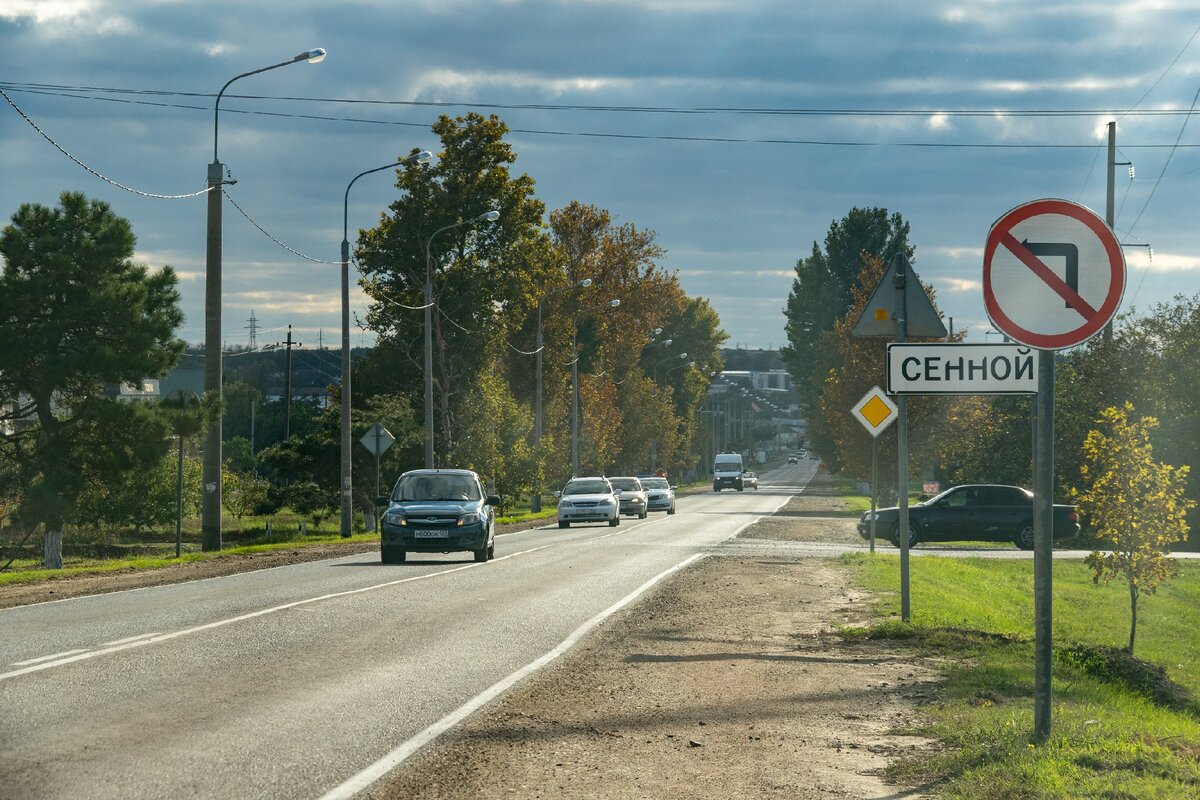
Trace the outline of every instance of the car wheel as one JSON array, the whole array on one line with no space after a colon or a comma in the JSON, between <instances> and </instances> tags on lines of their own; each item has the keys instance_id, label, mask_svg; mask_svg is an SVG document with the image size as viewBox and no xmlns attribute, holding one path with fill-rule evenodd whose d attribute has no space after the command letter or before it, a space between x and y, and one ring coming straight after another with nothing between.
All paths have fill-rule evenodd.
<instances>
[{"instance_id":1,"label":"car wheel","mask_svg":"<svg viewBox=\"0 0 1200 800\"><path fill-rule=\"evenodd\" d=\"M485 562L489 561L491 557L492 547L485 544L485 547L473 551L474 559L475 562Z\"/></svg>"},{"instance_id":2,"label":"car wheel","mask_svg":"<svg viewBox=\"0 0 1200 800\"><path fill-rule=\"evenodd\" d=\"M674 505L667 510L668 515L674 515L676 512Z\"/></svg>"},{"instance_id":3,"label":"car wheel","mask_svg":"<svg viewBox=\"0 0 1200 800\"><path fill-rule=\"evenodd\" d=\"M615 518L610 519L608 523L610 527L617 527L620 523L620 518L619 516Z\"/></svg>"},{"instance_id":4,"label":"car wheel","mask_svg":"<svg viewBox=\"0 0 1200 800\"><path fill-rule=\"evenodd\" d=\"M638 518L641 519L646 519L648 516L648 512L647 510L643 510L640 514Z\"/></svg>"},{"instance_id":5,"label":"car wheel","mask_svg":"<svg viewBox=\"0 0 1200 800\"><path fill-rule=\"evenodd\" d=\"M1020 549L1025 550L1034 550L1034 526L1032 521L1023 521L1017 528L1012 538L1013 543Z\"/></svg>"},{"instance_id":6,"label":"car wheel","mask_svg":"<svg viewBox=\"0 0 1200 800\"><path fill-rule=\"evenodd\" d=\"M888 537L892 544L898 548L900 547L899 524L897 521L892 527ZM918 543L917 530L911 521L909 524L909 540L908 545L910 549Z\"/></svg>"},{"instance_id":7,"label":"car wheel","mask_svg":"<svg viewBox=\"0 0 1200 800\"><path fill-rule=\"evenodd\" d=\"M714 484L713 489L714 492L718 492L718 494L721 490L721 486Z\"/></svg>"},{"instance_id":8,"label":"car wheel","mask_svg":"<svg viewBox=\"0 0 1200 800\"><path fill-rule=\"evenodd\" d=\"M561 520L558 523L558 527L561 529L570 528L570 522Z\"/></svg>"},{"instance_id":9,"label":"car wheel","mask_svg":"<svg viewBox=\"0 0 1200 800\"><path fill-rule=\"evenodd\" d=\"M400 548L392 547L381 547L381 563L388 564L404 563L406 560L406 551Z\"/></svg>"}]
</instances>

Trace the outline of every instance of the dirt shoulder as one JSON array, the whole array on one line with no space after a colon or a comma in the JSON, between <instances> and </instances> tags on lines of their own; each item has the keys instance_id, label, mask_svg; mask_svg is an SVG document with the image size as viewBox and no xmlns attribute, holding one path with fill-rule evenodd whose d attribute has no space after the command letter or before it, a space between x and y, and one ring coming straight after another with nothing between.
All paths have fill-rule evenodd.
<instances>
[{"instance_id":1,"label":"dirt shoulder","mask_svg":"<svg viewBox=\"0 0 1200 800\"><path fill-rule=\"evenodd\" d=\"M880 773L898 753L927 744L924 740L893 734L916 718L910 697L916 685L934 680L933 671L887 643L848 644L829 632L830 622L851 623L866 619L864 597L848 587L842 571L819 559L739 558L716 554L671 578L584 640L580 645L412 759L371 793L372 798L741 798L778 797L808 799L921 797L918 789L886 785ZM776 515L747 529L741 537L748 540L857 541L853 520L834 515L840 502L821 481Z\"/></svg>"}]
</instances>

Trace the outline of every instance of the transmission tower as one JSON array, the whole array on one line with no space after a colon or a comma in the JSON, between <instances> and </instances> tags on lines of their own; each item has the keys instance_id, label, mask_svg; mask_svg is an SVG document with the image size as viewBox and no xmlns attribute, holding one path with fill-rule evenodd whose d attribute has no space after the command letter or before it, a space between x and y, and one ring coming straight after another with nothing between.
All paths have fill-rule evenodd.
<instances>
[{"instance_id":1,"label":"transmission tower","mask_svg":"<svg viewBox=\"0 0 1200 800\"><path fill-rule=\"evenodd\" d=\"M257 336L258 324L253 309L248 322L250 323L246 327L249 331L249 348L253 353L257 348Z\"/></svg>"}]
</instances>

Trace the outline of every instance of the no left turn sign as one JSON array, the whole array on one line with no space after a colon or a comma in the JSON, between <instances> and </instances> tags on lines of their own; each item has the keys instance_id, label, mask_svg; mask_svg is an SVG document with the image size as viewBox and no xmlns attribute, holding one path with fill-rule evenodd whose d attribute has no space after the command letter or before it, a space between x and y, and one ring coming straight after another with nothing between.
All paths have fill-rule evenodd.
<instances>
[{"instance_id":1,"label":"no left turn sign","mask_svg":"<svg viewBox=\"0 0 1200 800\"><path fill-rule=\"evenodd\" d=\"M1119 307L1125 284L1125 265L1121 246L1105 222L1086 207L1066 200L1044 199L1020 205L1005 214L990 228L984 252L983 281L985 308L992 324L1014 341L1041 349L1063 349L1083 343L1105 327Z\"/></svg>"}]
</instances>

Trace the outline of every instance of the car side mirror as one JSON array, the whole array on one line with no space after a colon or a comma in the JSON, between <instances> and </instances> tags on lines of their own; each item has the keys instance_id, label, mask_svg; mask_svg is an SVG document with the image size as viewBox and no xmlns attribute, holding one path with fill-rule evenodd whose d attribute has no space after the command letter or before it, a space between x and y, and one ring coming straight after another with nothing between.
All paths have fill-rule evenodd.
<instances>
[{"instance_id":1,"label":"car side mirror","mask_svg":"<svg viewBox=\"0 0 1200 800\"><path fill-rule=\"evenodd\" d=\"M501 498L497 495L488 495L485 501L485 504L491 506L501 506Z\"/></svg>"},{"instance_id":2,"label":"car side mirror","mask_svg":"<svg viewBox=\"0 0 1200 800\"><path fill-rule=\"evenodd\" d=\"M614 489L612 493L616 496L620 496L622 492L622 490L618 489Z\"/></svg>"},{"instance_id":3,"label":"car side mirror","mask_svg":"<svg viewBox=\"0 0 1200 800\"><path fill-rule=\"evenodd\" d=\"M387 496L379 496L374 499L374 504L379 507L386 507L390 502L390 498Z\"/></svg>"},{"instance_id":4,"label":"car side mirror","mask_svg":"<svg viewBox=\"0 0 1200 800\"><path fill-rule=\"evenodd\" d=\"M672 485L670 488L673 490L677 490L679 488L678 485Z\"/></svg>"},{"instance_id":5,"label":"car side mirror","mask_svg":"<svg viewBox=\"0 0 1200 800\"><path fill-rule=\"evenodd\" d=\"M559 500L562 496L562 492L560 491L554 491L554 497Z\"/></svg>"}]
</instances>

